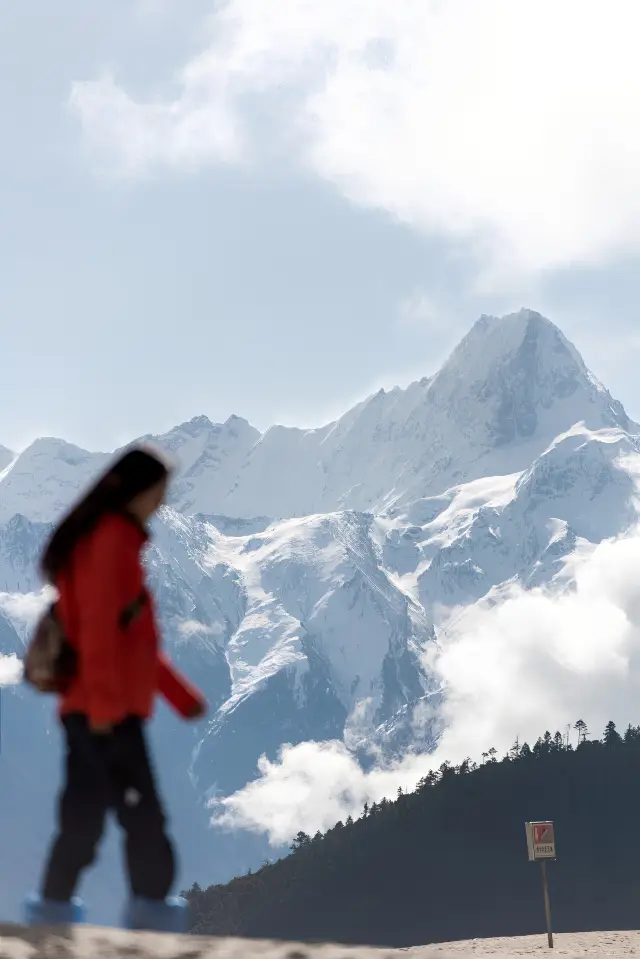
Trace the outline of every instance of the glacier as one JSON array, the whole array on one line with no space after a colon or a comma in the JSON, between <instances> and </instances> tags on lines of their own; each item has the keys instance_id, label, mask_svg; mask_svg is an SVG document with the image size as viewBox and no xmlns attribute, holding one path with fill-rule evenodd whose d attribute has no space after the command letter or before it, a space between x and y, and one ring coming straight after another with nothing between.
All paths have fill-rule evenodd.
<instances>
[{"instance_id":1,"label":"glacier","mask_svg":"<svg viewBox=\"0 0 640 959\"><path fill-rule=\"evenodd\" d=\"M377 392L329 425L312 431L276 425L262 433L237 415L218 425L202 415L153 440L175 455L181 465L168 504L156 521L147 563L169 652L206 693L212 709L207 721L195 728L180 725L161 705L152 726L159 775L181 852L183 884L221 882L274 854L263 837L223 833L210 827L210 802L236 791L256 776L259 756L275 758L282 744L342 739L364 765L435 746L442 731L439 706L445 694L428 670L428 654L444 610L473 603L498 602L506 584L571 589L571 558L637 523L640 429L586 367L576 349L554 324L530 309L502 317L482 316L436 374L402 388ZM53 522L113 453L85 451L60 439L41 438L18 454L0 449L0 654L20 657L33 620L46 599L37 575L37 558ZM2 689L0 828L5 864L0 871L0 915L13 919L23 891L33 885L52 826L61 748L51 705L17 683ZM105 861L90 875L86 890L98 921L113 923L123 890L114 829L105 845Z\"/></svg>"}]
</instances>

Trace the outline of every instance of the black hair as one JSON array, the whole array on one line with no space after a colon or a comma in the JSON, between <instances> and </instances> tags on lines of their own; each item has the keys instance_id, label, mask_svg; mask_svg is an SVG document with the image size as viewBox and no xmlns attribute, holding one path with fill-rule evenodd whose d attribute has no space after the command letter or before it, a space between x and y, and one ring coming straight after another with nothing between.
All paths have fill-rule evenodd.
<instances>
[{"instance_id":1,"label":"black hair","mask_svg":"<svg viewBox=\"0 0 640 959\"><path fill-rule=\"evenodd\" d=\"M89 490L72 508L56 528L50 538L41 558L41 572L46 581L53 584L60 572L66 567L78 542L94 529L102 517L109 513L125 512L128 505L134 497L145 492L163 480L169 480L174 466L161 452L150 446L140 444L129 448L103 473Z\"/></svg>"}]
</instances>

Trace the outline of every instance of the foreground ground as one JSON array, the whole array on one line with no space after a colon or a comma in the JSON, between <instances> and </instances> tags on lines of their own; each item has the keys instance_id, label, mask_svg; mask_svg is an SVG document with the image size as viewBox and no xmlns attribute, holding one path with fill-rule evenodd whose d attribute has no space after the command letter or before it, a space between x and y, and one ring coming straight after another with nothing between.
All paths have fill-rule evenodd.
<instances>
[{"instance_id":1,"label":"foreground ground","mask_svg":"<svg viewBox=\"0 0 640 959\"><path fill-rule=\"evenodd\" d=\"M280 943L226 938L221 939L169 936L147 933L128 933L120 930L80 927L66 934L38 933L15 926L0 926L0 959L387 959L405 957L409 959L455 959L462 955L513 957L549 953L545 936L482 940L417 947L405 950L375 949L367 947L347 947L331 944L313 946L291 943ZM621 932L564 934L556 936L554 954L566 957L618 957L640 954L640 932Z\"/></svg>"},{"instance_id":2,"label":"foreground ground","mask_svg":"<svg viewBox=\"0 0 640 959\"><path fill-rule=\"evenodd\" d=\"M577 957L588 956L595 957L640 955L640 931L624 931L622 932L599 932L564 934L559 934L554 937L554 950L550 954L546 935L497 939L474 940L421 947L397 951L414 959L428 959L432 956L442 959L446 956L458 958L463 955L511 957L547 954L568 957Z\"/></svg>"}]
</instances>

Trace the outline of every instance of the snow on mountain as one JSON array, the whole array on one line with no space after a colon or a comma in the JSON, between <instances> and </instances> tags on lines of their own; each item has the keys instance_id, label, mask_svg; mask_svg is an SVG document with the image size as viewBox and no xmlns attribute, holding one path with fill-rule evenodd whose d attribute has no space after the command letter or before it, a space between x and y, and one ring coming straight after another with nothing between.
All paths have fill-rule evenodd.
<instances>
[{"instance_id":1,"label":"snow on mountain","mask_svg":"<svg viewBox=\"0 0 640 959\"><path fill-rule=\"evenodd\" d=\"M372 533L371 515L342 513L279 522L258 535L229 538L205 521L200 528L210 539L201 559L221 586L220 616L213 624L228 667L230 694L220 706L195 762L194 772L205 791L214 788L227 792L251 777L262 752L275 755L281 743L347 735L360 739L404 705L415 705L432 687L421 666L421 655L434 633L420 606L391 580L380 564ZM268 727L256 729L254 722L258 702L269 717ZM237 753L238 737L245 743L242 757ZM197 634L206 627L200 620L193 627ZM169 513L164 522L173 526L175 516Z\"/></svg>"},{"instance_id":2,"label":"snow on mountain","mask_svg":"<svg viewBox=\"0 0 640 959\"><path fill-rule=\"evenodd\" d=\"M631 527L638 519L638 483L640 463L640 439L615 428L591 431L580 424L559 437L525 471L507 476L473 481L448 491L444 496L414 502L406 512L394 508L379 516L386 568L397 572L401 584L427 610L472 602L488 594L494 587L517 578L523 585L550 584L563 575L565 561L581 542L595 544Z\"/></svg>"},{"instance_id":3,"label":"snow on mountain","mask_svg":"<svg viewBox=\"0 0 640 959\"><path fill-rule=\"evenodd\" d=\"M534 312L525 311L502 318L481 317L439 372L404 389L378 393L317 431L275 427L261 434L238 416L218 425L201 416L155 439L181 461L170 504L157 521L148 567L170 653L205 690L212 708L211 718L199 731L177 725L162 709L153 726L163 779L181 844L185 882L222 880L264 858L266 844L257 838L228 837L208 829L207 800L237 790L256 774L259 756L275 757L281 744L341 737L365 764L412 749L431 749L441 732L439 709L442 693L425 664L441 608L496 600L507 583L563 585L571 578L571 556L637 522L637 482L640 471L640 430L585 367L578 353L554 325ZM61 440L38 440L0 471L0 653L18 652L43 598L35 563L53 521L109 457L85 452ZM36 761L51 770L51 721L47 706L19 687L5 691L0 832L7 850L51 804L55 777L40 777L27 796L24 786ZM94 887L109 920L113 914L116 858ZM14 879L4 884L0 870L0 909L10 916L21 893ZM42 848L39 844L23 869L34 869Z\"/></svg>"},{"instance_id":4,"label":"snow on mountain","mask_svg":"<svg viewBox=\"0 0 640 959\"><path fill-rule=\"evenodd\" d=\"M341 508L377 511L394 503L403 503L491 473L507 474L524 469L560 434L582 420L589 428L616 427L637 432L622 408L587 370L576 350L553 324L536 313L526 310L502 318L482 317L435 376L386 393L382 390L331 425L315 431L286 430L282 426L266 432L253 448L233 490L227 496L219 511L232 515L266 515L277 517L330 511Z\"/></svg>"},{"instance_id":5,"label":"snow on mountain","mask_svg":"<svg viewBox=\"0 0 640 959\"><path fill-rule=\"evenodd\" d=\"M212 424L207 417L199 416L162 436L146 438L159 443L177 459L180 465L180 475L172 488L172 503L185 513L198 513L215 512L233 485L251 449L260 438L260 433L245 420L233 415L223 424Z\"/></svg>"},{"instance_id":6,"label":"snow on mountain","mask_svg":"<svg viewBox=\"0 0 640 959\"><path fill-rule=\"evenodd\" d=\"M90 453L60 439L38 439L20 454L12 458L0 474L0 520L6 520L21 514L33 520L47 522L52 521L67 507L78 491L101 467L107 459L106 455Z\"/></svg>"},{"instance_id":7,"label":"snow on mountain","mask_svg":"<svg viewBox=\"0 0 640 959\"><path fill-rule=\"evenodd\" d=\"M590 429L615 428L638 434L640 427L630 421L622 407L590 373L575 349L552 323L530 310L500 318L484 316L477 322L438 373L401 389L381 390L328 426L311 430L274 426L262 434L238 416L218 425L201 416L153 439L178 456L182 469L172 493L172 505L181 512L211 514L237 518L285 518L351 509L377 512L395 503L404 504L486 475L503 475L523 470L559 436L581 421ZM32 444L0 474L0 518L22 513L33 520L52 521L107 459L106 454L90 454L60 440L47 439Z\"/></svg>"},{"instance_id":8,"label":"snow on mountain","mask_svg":"<svg viewBox=\"0 0 640 959\"><path fill-rule=\"evenodd\" d=\"M172 490L173 500L186 512L212 511L211 507L222 500L231 486L251 447L261 435L243 419L233 416L223 424L213 424L203 415L160 436L142 438L155 441L176 458L180 466L180 473ZM0 520L20 513L38 522L53 522L71 503L82 487L107 464L113 454L91 453L59 439L48 438L37 440L18 456L9 455L9 461L0 474ZM0 464L4 460L0 449Z\"/></svg>"}]
</instances>

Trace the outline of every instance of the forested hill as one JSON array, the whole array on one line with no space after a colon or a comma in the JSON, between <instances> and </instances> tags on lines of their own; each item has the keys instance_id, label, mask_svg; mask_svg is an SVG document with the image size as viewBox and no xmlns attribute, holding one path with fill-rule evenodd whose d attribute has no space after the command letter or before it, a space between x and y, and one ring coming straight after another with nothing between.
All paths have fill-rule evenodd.
<instances>
[{"instance_id":1,"label":"forested hill","mask_svg":"<svg viewBox=\"0 0 640 959\"><path fill-rule=\"evenodd\" d=\"M340 823L323 836L297 835L291 856L227 884L187 892L193 908L193 932L302 940L325 940L395 946L480 937L531 934L545 930L539 867L527 861L525 820L555 820L558 860L548 865L555 931L577 931L638 928L640 921L640 727L629 727L622 738L610 722L602 740L588 740L585 727L580 724L581 743L575 749L559 734L546 734L532 747L517 744L501 762L492 749L481 767L465 761L459 768L446 765L420 782L415 792L366 808L360 820Z\"/></svg>"}]
</instances>

